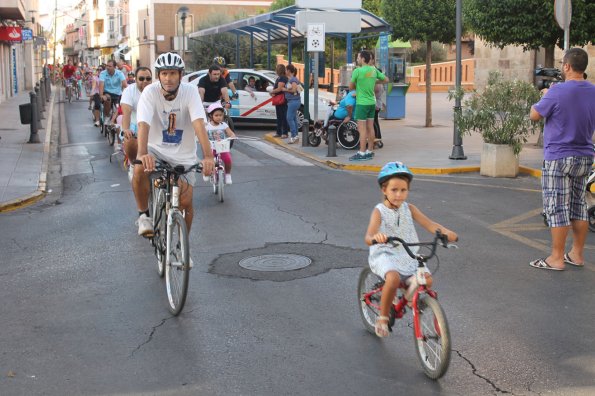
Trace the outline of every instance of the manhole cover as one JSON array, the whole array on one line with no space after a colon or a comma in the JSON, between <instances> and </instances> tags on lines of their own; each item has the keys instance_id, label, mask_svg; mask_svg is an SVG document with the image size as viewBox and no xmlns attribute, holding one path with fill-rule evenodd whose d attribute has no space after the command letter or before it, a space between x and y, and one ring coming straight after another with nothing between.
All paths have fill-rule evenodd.
<instances>
[{"instance_id":1,"label":"manhole cover","mask_svg":"<svg viewBox=\"0 0 595 396\"><path fill-rule=\"evenodd\" d=\"M288 271L295 270L307 267L312 263L311 259L305 256L293 254L270 254L264 255L250 257L240 260L239 265L243 268L255 271Z\"/></svg>"}]
</instances>

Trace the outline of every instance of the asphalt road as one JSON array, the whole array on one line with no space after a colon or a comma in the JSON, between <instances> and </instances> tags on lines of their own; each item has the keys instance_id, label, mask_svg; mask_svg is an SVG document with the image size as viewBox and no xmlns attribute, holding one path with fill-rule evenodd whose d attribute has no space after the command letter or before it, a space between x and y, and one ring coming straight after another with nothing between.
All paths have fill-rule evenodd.
<instances>
[{"instance_id":1,"label":"asphalt road","mask_svg":"<svg viewBox=\"0 0 595 396\"><path fill-rule=\"evenodd\" d=\"M0 250L1 256L0 395L360 395L365 394L476 395L513 394L591 395L595 393L595 318L594 265L562 272L539 271L528 267L529 260L544 256L550 237L539 216L540 198L539 181L533 178L491 179L470 175L414 178L410 198L424 213L460 233L460 250L442 250L434 284L451 327L453 356L448 373L437 382L425 378L415 354L410 316L398 322L391 337L383 341L366 332L359 317L356 292L357 277L368 256L363 237L372 208L381 198L374 175L336 171L302 161L276 149L263 151L258 141L246 139L234 145L233 185L227 187L225 203L217 202L208 185L200 180L195 190L195 217L190 242L194 264L186 308L178 318L168 315L164 283L157 275L155 258L148 242L136 236L136 209L125 171L108 160L111 150L90 121L85 101L65 105L67 130L63 128L60 151L53 168L64 176L53 178L53 194L35 206L0 215ZM290 253L309 257L313 263L302 270L273 272L248 271L237 264L244 258L273 253ZM256 139L263 131L243 129L238 134ZM589 235L587 259L593 261L593 235Z\"/></svg>"}]
</instances>

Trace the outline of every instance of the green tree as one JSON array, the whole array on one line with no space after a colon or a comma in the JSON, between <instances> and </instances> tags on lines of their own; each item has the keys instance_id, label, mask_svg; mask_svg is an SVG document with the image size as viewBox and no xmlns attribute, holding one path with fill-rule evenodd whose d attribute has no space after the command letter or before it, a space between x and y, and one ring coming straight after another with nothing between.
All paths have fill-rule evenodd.
<instances>
[{"instance_id":1,"label":"green tree","mask_svg":"<svg viewBox=\"0 0 595 396\"><path fill-rule=\"evenodd\" d=\"M455 0L382 0L382 14L387 22L391 24L393 30L392 37L404 40L418 40L426 43L426 114L425 127L432 127L431 82L432 42L450 43L454 41L456 33L455 28L456 17L455 12Z\"/></svg>"},{"instance_id":2,"label":"green tree","mask_svg":"<svg viewBox=\"0 0 595 396\"><path fill-rule=\"evenodd\" d=\"M554 0L465 0L465 19L471 29L484 40L500 48L509 45L520 45L526 50L545 47L546 66L552 67L554 60L554 49L556 45L563 49L564 32L557 24L554 17ZM572 18L570 28L570 45L584 46L595 41L595 0L572 0Z\"/></svg>"},{"instance_id":3,"label":"green tree","mask_svg":"<svg viewBox=\"0 0 595 396\"><path fill-rule=\"evenodd\" d=\"M190 39L189 44L193 54L193 68L197 70L211 67L214 56L222 56L226 59L227 63L236 64L236 35L229 33L223 33L192 39ZM228 23L236 20L245 18L246 14L239 14L235 16L231 16L220 13L211 14L210 16L198 25L198 30L206 29L212 27ZM267 55L267 50L266 43L261 43L254 39L254 64L266 63ZM241 66L246 67L249 65L250 50L249 41L246 37L240 37L240 58Z\"/></svg>"},{"instance_id":4,"label":"green tree","mask_svg":"<svg viewBox=\"0 0 595 396\"><path fill-rule=\"evenodd\" d=\"M270 11L273 11L295 5L295 0L276 0L271 4L270 9Z\"/></svg>"}]
</instances>

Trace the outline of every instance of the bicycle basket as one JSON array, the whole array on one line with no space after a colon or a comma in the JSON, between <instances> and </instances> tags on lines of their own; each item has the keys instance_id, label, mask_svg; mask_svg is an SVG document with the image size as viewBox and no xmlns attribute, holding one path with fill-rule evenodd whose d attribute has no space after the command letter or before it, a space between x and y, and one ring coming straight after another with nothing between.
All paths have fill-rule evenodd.
<instances>
[{"instance_id":1,"label":"bicycle basket","mask_svg":"<svg viewBox=\"0 0 595 396\"><path fill-rule=\"evenodd\" d=\"M226 139L225 140L213 141L211 141L211 145L212 147L218 154L228 152L230 151L230 140Z\"/></svg>"}]
</instances>

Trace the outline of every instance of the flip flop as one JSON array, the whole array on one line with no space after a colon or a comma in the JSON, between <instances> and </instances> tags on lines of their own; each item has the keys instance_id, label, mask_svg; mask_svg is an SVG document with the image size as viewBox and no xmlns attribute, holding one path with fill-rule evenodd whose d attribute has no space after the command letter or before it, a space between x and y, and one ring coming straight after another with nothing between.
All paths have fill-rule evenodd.
<instances>
[{"instance_id":1,"label":"flip flop","mask_svg":"<svg viewBox=\"0 0 595 396\"><path fill-rule=\"evenodd\" d=\"M528 264L534 268L543 269L557 271L562 271L565 269L561 268L558 268L550 266L545 260L546 259L538 259L533 261L532 261Z\"/></svg>"},{"instance_id":2,"label":"flip flop","mask_svg":"<svg viewBox=\"0 0 595 396\"><path fill-rule=\"evenodd\" d=\"M578 267L583 267L584 265L584 263L578 263L573 261L570 257L568 253L565 253L563 257L566 264L572 265Z\"/></svg>"}]
</instances>

